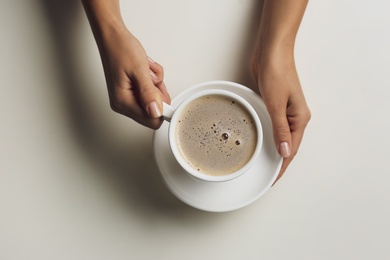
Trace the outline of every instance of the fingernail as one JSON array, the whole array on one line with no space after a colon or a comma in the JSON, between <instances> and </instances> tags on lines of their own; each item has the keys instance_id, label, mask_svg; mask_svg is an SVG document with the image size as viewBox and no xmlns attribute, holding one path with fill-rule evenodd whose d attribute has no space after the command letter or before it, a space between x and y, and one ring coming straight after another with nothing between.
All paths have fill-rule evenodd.
<instances>
[{"instance_id":1,"label":"fingernail","mask_svg":"<svg viewBox=\"0 0 390 260\"><path fill-rule=\"evenodd\" d=\"M280 142L279 149L280 155L284 158L289 157L291 155L291 151L288 143L286 142L282 142L281 144Z\"/></svg>"},{"instance_id":2,"label":"fingernail","mask_svg":"<svg viewBox=\"0 0 390 260\"><path fill-rule=\"evenodd\" d=\"M151 63L155 63L156 62L149 57L147 57L148 59Z\"/></svg>"},{"instance_id":3,"label":"fingernail","mask_svg":"<svg viewBox=\"0 0 390 260\"><path fill-rule=\"evenodd\" d=\"M158 79L157 75L152 71L150 69L150 73L151 75L154 79Z\"/></svg>"},{"instance_id":4,"label":"fingernail","mask_svg":"<svg viewBox=\"0 0 390 260\"><path fill-rule=\"evenodd\" d=\"M150 103L147 108L147 111L150 117L151 116L153 118L157 118L161 117L161 112L159 107L157 103L157 102L154 101Z\"/></svg>"}]
</instances>

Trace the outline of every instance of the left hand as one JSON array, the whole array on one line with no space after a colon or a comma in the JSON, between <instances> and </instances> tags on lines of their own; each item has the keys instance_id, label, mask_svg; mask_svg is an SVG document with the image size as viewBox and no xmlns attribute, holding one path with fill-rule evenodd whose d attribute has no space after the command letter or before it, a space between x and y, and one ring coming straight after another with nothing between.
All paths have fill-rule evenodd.
<instances>
[{"instance_id":1,"label":"left hand","mask_svg":"<svg viewBox=\"0 0 390 260\"><path fill-rule=\"evenodd\" d=\"M253 73L259 89L260 94L264 101L271 118L275 145L280 155L284 158L282 166L278 176L275 182L279 180L297 153L303 137L304 131L310 119L311 115L310 111L306 102L296 69L294 59L291 55L286 55L282 52L274 52L273 55L255 56L253 63Z\"/></svg>"}]
</instances>

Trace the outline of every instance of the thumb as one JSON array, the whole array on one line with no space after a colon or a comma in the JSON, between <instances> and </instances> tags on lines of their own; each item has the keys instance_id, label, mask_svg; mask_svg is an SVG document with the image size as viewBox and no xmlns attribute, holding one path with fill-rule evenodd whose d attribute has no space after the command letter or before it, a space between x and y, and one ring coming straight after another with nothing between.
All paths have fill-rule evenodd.
<instances>
[{"instance_id":1,"label":"thumb","mask_svg":"<svg viewBox=\"0 0 390 260\"><path fill-rule=\"evenodd\" d=\"M148 115L152 118L158 118L162 116L162 102L160 92L158 88L154 85L150 75L148 72L147 74L142 76L139 81L139 85L138 83L139 89L140 99L141 103Z\"/></svg>"},{"instance_id":2,"label":"thumb","mask_svg":"<svg viewBox=\"0 0 390 260\"><path fill-rule=\"evenodd\" d=\"M284 158L287 158L291 156L291 133L288 120L286 114L286 109L282 109L278 108L274 113L270 113L273 129L274 138L275 144L279 154Z\"/></svg>"}]
</instances>

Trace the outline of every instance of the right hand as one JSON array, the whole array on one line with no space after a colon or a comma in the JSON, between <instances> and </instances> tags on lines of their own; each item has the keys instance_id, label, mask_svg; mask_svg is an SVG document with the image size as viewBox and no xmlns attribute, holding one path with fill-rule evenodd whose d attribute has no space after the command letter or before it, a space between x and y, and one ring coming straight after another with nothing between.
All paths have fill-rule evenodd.
<instances>
[{"instance_id":1,"label":"right hand","mask_svg":"<svg viewBox=\"0 0 390 260\"><path fill-rule=\"evenodd\" d=\"M163 121L161 117L163 107L162 102L170 104L170 98L163 80L164 75L163 71L163 67L148 57L144 49L140 43L127 29L123 28L115 28L101 37L98 43L106 80L111 107L114 111L129 117L143 125L153 129L158 129L161 125Z\"/></svg>"}]
</instances>

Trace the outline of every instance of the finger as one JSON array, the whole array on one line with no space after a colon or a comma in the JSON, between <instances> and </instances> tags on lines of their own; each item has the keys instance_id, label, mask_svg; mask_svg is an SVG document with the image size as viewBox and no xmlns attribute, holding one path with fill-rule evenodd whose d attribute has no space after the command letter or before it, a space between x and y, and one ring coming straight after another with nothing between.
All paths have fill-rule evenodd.
<instances>
[{"instance_id":1,"label":"finger","mask_svg":"<svg viewBox=\"0 0 390 260\"><path fill-rule=\"evenodd\" d=\"M283 159L283 162L279 173L273 185L282 177L290 163L291 163L293 159L297 153L300 145L303 138L304 130L306 128L302 127L291 132L292 144L292 154L290 157L286 158Z\"/></svg>"},{"instance_id":2,"label":"finger","mask_svg":"<svg viewBox=\"0 0 390 260\"><path fill-rule=\"evenodd\" d=\"M162 95L162 100L166 103L170 104L170 96L167 90L165 83L159 79L157 75L151 70L150 69L150 73L152 78L153 83L160 91Z\"/></svg>"},{"instance_id":3,"label":"finger","mask_svg":"<svg viewBox=\"0 0 390 260\"><path fill-rule=\"evenodd\" d=\"M139 100L141 104L151 119L152 118L157 118L161 117L162 113L162 102L161 93L159 89L155 86L150 75L150 71L149 68L140 68L138 72L134 73L135 77L136 84L135 85L137 93L136 93L140 100Z\"/></svg>"},{"instance_id":4,"label":"finger","mask_svg":"<svg viewBox=\"0 0 390 260\"><path fill-rule=\"evenodd\" d=\"M298 152L299 147L303 138L304 130L304 128L299 128L301 129L297 129L291 132L292 139L292 156L295 157Z\"/></svg>"},{"instance_id":5,"label":"finger","mask_svg":"<svg viewBox=\"0 0 390 260\"><path fill-rule=\"evenodd\" d=\"M153 82L156 86L162 82L164 77L164 71L162 66L156 62L154 61L149 57L148 56L149 69L150 67L150 72Z\"/></svg>"},{"instance_id":6,"label":"finger","mask_svg":"<svg viewBox=\"0 0 390 260\"><path fill-rule=\"evenodd\" d=\"M287 158L291 156L291 147L292 143L289 123L286 114L286 109L281 106L269 109L272 123L275 144L279 154L284 158Z\"/></svg>"},{"instance_id":7,"label":"finger","mask_svg":"<svg viewBox=\"0 0 390 260\"><path fill-rule=\"evenodd\" d=\"M276 182L282 177L286 170L289 165L293 159L293 157L288 157L290 158L284 158L282 164L281 168L278 175L276 179L272 185L272 186L275 185Z\"/></svg>"},{"instance_id":8,"label":"finger","mask_svg":"<svg viewBox=\"0 0 390 260\"><path fill-rule=\"evenodd\" d=\"M161 91L162 95L162 98L164 102L170 104L171 99L166 87L165 83L163 82L164 72L163 67L159 64L149 57L148 58L149 66L151 71L150 71L152 78L153 82L157 88Z\"/></svg>"},{"instance_id":9,"label":"finger","mask_svg":"<svg viewBox=\"0 0 390 260\"><path fill-rule=\"evenodd\" d=\"M162 81L161 83L156 86L161 92L162 94L162 98L165 103L169 104L171 103L171 99L166 86L164 82Z\"/></svg>"},{"instance_id":10,"label":"finger","mask_svg":"<svg viewBox=\"0 0 390 260\"><path fill-rule=\"evenodd\" d=\"M115 93L116 97L116 101L117 105L113 107L112 105L113 110L121 114L131 118L137 122L143 125L153 129L158 129L161 125L163 121L162 118L150 118L145 110L139 104L138 100L136 100L136 96L134 93L130 93L135 90L130 89L117 88Z\"/></svg>"}]
</instances>

